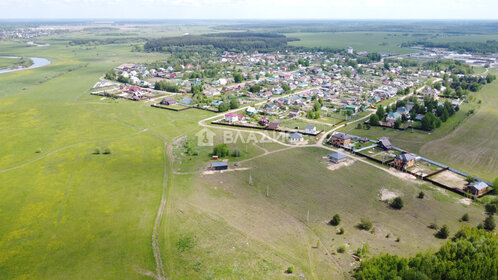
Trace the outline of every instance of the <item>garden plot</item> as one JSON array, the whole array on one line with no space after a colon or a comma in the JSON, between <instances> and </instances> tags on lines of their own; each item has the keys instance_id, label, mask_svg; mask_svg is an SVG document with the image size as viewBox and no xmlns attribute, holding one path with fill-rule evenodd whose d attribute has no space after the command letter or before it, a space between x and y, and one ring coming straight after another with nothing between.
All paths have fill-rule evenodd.
<instances>
[{"instance_id":1,"label":"garden plot","mask_svg":"<svg viewBox=\"0 0 498 280\"><path fill-rule=\"evenodd\" d=\"M435 175L430 177L430 179L434 181L455 189L462 190L464 190L467 184L465 177L448 170L439 173Z\"/></svg>"}]
</instances>

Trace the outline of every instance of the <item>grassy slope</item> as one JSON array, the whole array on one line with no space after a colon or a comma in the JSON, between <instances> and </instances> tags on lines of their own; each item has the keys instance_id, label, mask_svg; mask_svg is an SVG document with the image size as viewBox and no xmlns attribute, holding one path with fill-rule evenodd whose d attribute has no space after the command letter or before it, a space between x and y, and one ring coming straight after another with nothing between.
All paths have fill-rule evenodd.
<instances>
[{"instance_id":1,"label":"grassy slope","mask_svg":"<svg viewBox=\"0 0 498 280\"><path fill-rule=\"evenodd\" d=\"M456 129L444 137L424 144L420 149L420 153L435 159L447 162L456 168L469 172L474 175L484 178L492 182L498 175L498 130L495 128L498 121L498 111L496 105L498 102L498 82L494 81L492 84L485 87L478 93L478 98L483 101L477 113L464 122Z\"/></svg>"},{"instance_id":2,"label":"grassy slope","mask_svg":"<svg viewBox=\"0 0 498 280\"><path fill-rule=\"evenodd\" d=\"M199 175L186 192L188 196L181 212L176 214L182 220L197 219L219 224L216 232L245 233L245 237L233 244L231 239L228 246L236 246L228 254L240 253L245 250L246 243L253 244L250 249L262 249L265 253L272 252L275 256L265 258L282 272L288 265L295 265L297 274L304 273L308 278L329 279L339 279L350 269L351 253L365 242L369 243L373 254L387 252L407 255L429 248L436 248L441 242L432 236L434 232L426 227L432 222L448 224L453 232L459 228L458 218L467 211L471 216L471 224L476 224L483 219L482 210L475 206L464 206L456 201L461 197L411 180L402 180L363 163L358 163L333 171L328 170L322 158L328 151L316 148L299 148L273 154L244 164L253 170L213 175ZM220 257L225 261L225 250L220 251L209 241L212 237L210 232L198 233L196 225L183 224L199 241L199 246L181 255L181 261L173 258L169 260L174 268L181 263L191 268L198 259ZM383 187L402 195L406 206L400 211L389 209L385 203L379 201L379 191ZM335 235L336 228L325 224L337 212L343 217L341 225L346 230L344 235ZM363 216L371 218L376 230L374 234L358 230L355 226ZM220 267L249 271L249 263L231 260ZM192 278L201 278L209 274L209 269L198 271L184 271ZM348 254L334 254L341 244L348 244ZM426 198L422 200L415 198L420 190L425 190ZM318 248L313 248L319 238L322 245ZM254 186L248 184L249 174L253 179ZM270 197L265 196L266 188L270 186ZM325 248L335 255L328 257ZM310 221L306 222L307 210L310 214ZM222 278L226 274L220 273L214 277ZM397 237L401 237L401 243L394 242ZM280 278L285 275L277 273L274 277ZM387 233L391 234L391 238L386 238ZM261 270L261 265L253 268Z\"/></svg>"}]
</instances>

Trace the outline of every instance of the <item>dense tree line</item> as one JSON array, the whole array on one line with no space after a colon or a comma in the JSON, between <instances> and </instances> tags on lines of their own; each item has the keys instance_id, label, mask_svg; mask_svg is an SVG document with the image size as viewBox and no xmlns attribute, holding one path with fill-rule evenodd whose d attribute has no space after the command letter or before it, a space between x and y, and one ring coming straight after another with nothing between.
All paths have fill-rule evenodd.
<instances>
[{"instance_id":1,"label":"dense tree line","mask_svg":"<svg viewBox=\"0 0 498 280\"><path fill-rule=\"evenodd\" d=\"M168 37L156 39L152 39L147 42L143 48L147 51L166 51L168 47L202 46L211 46L211 47L228 51L251 51L255 50L267 52L275 49L279 49L286 46L288 41L292 40L283 35L271 33L232 32L227 33L218 33L199 35L191 35L175 37Z\"/></svg>"},{"instance_id":2,"label":"dense tree line","mask_svg":"<svg viewBox=\"0 0 498 280\"><path fill-rule=\"evenodd\" d=\"M432 279L436 280L441 279L481 280L496 279L498 274L498 238L495 233L475 228L464 227L455 235L453 239L444 244L436 253L420 253L413 257L403 258L393 255L386 254L363 261L354 274L355 278L360 280L379 279Z\"/></svg>"},{"instance_id":3,"label":"dense tree line","mask_svg":"<svg viewBox=\"0 0 498 280\"><path fill-rule=\"evenodd\" d=\"M422 46L428 48L446 48L449 50L456 51L460 53L466 52L473 53L498 53L498 40L488 40L485 42L443 42L419 41L410 42L402 43L401 46L402 47Z\"/></svg>"},{"instance_id":4,"label":"dense tree line","mask_svg":"<svg viewBox=\"0 0 498 280\"><path fill-rule=\"evenodd\" d=\"M165 81L160 81L155 83L154 89L159 90L170 92L179 92L180 90L178 86L167 82Z\"/></svg>"}]
</instances>

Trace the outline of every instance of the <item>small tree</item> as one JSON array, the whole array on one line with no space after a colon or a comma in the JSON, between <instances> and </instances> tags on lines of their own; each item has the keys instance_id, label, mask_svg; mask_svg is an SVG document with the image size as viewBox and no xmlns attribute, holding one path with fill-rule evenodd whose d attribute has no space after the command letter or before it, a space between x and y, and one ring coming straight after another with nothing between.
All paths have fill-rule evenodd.
<instances>
[{"instance_id":1,"label":"small tree","mask_svg":"<svg viewBox=\"0 0 498 280\"><path fill-rule=\"evenodd\" d=\"M462 216L461 221L465 221L465 222L469 221L469 217L468 213L466 213Z\"/></svg>"},{"instance_id":2,"label":"small tree","mask_svg":"<svg viewBox=\"0 0 498 280\"><path fill-rule=\"evenodd\" d=\"M227 145L225 144L219 144L213 148L213 155L216 155L220 157L224 157L229 155L229 151Z\"/></svg>"},{"instance_id":3,"label":"small tree","mask_svg":"<svg viewBox=\"0 0 498 280\"><path fill-rule=\"evenodd\" d=\"M293 266L289 266L286 271L286 273L291 274L294 272L294 267Z\"/></svg>"},{"instance_id":4,"label":"small tree","mask_svg":"<svg viewBox=\"0 0 498 280\"><path fill-rule=\"evenodd\" d=\"M371 221L369 220L371 219L364 217L366 218L361 218L360 223L359 225L358 223L358 228L363 230L367 230L367 231L371 229L372 227L373 226Z\"/></svg>"},{"instance_id":5,"label":"small tree","mask_svg":"<svg viewBox=\"0 0 498 280\"><path fill-rule=\"evenodd\" d=\"M483 228L488 231L493 231L495 229L496 225L493 216L487 216L483 224Z\"/></svg>"},{"instance_id":6,"label":"small tree","mask_svg":"<svg viewBox=\"0 0 498 280\"><path fill-rule=\"evenodd\" d=\"M394 209L400 209L404 206L403 199L402 201L401 197L396 197L390 204L390 206Z\"/></svg>"},{"instance_id":7,"label":"small tree","mask_svg":"<svg viewBox=\"0 0 498 280\"><path fill-rule=\"evenodd\" d=\"M420 199L423 199L425 195L424 192L421 191L418 195L419 200Z\"/></svg>"},{"instance_id":8,"label":"small tree","mask_svg":"<svg viewBox=\"0 0 498 280\"><path fill-rule=\"evenodd\" d=\"M495 204L486 204L485 207L486 213L489 215L494 215L496 213L497 209Z\"/></svg>"},{"instance_id":9,"label":"small tree","mask_svg":"<svg viewBox=\"0 0 498 280\"><path fill-rule=\"evenodd\" d=\"M346 250L346 246L344 245L342 245L338 247L337 252L340 253L344 253Z\"/></svg>"},{"instance_id":10,"label":"small tree","mask_svg":"<svg viewBox=\"0 0 498 280\"><path fill-rule=\"evenodd\" d=\"M448 238L449 234L449 230L447 225L443 225L440 230L436 233L436 237L441 239L445 239Z\"/></svg>"},{"instance_id":11,"label":"small tree","mask_svg":"<svg viewBox=\"0 0 498 280\"><path fill-rule=\"evenodd\" d=\"M111 152L110 148L105 148L103 152L103 154L107 155L110 154L111 154Z\"/></svg>"},{"instance_id":12,"label":"small tree","mask_svg":"<svg viewBox=\"0 0 498 280\"><path fill-rule=\"evenodd\" d=\"M337 234L340 235L344 234L344 228L341 227L338 231Z\"/></svg>"},{"instance_id":13,"label":"small tree","mask_svg":"<svg viewBox=\"0 0 498 280\"><path fill-rule=\"evenodd\" d=\"M376 114L372 114L370 117L369 122L369 124L375 126L379 125L379 118Z\"/></svg>"},{"instance_id":14,"label":"small tree","mask_svg":"<svg viewBox=\"0 0 498 280\"><path fill-rule=\"evenodd\" d=\"M330 221L329 224L335 226L339 225L339 224L341 220L340 216L337 214L336 213Z\"/></svg>"}]
</instances>

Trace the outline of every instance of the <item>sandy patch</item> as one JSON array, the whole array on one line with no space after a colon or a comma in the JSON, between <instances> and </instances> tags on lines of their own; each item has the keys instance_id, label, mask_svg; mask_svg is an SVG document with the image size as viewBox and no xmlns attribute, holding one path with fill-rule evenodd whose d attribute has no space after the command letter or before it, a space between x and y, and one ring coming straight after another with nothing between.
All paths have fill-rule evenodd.
<instances>
[{"instance_id":1,"label":"sandy patch","mask_svg":"<svg viewBox=\"0 0 498 280\"><path fill-rule=\"evenodd\" d=\"M470 205L472 204L472 200L469 198L461 198L463 199L459 199L459 202L465 205Z\"/></svg>"},{"instance_id":2,"label":"sandy patch","mask_svg":"<svg viewBox=\"0 0 498 280\"><path fill-rule=\"evenodd\" d=\"M386 201L391 200L399 196L397 193L390 191L384 188L383 187L380 191L380 200L382 201Z\"/></svg>"},{"instance_id":3,"label":"sandy patch","mask_svg":"<svg viewBox=\"0 0 498 280\"><path fill-rule=\"evenodd\" d=\"M415 183L419 183L419 184L423 183L421 181L417 181L415 177L413 175L406 173L400 171L396 169L391 167L392 168L389 168L390 173L397 177L401 179Z\"/></svg>"},{"instance_id":4,"label":"sandy patch","mask_svg":"<svg viewBox=\"0 0 498 280\"><path fill-rule=\"evenodd\" d=\"M356 161L352 159L348 159L344 161L336 164L334 163L329 164L327 168L332 171L336 170L340 168L345 167L352 165L352 164Z\"/></svg>"}]
</instances>

